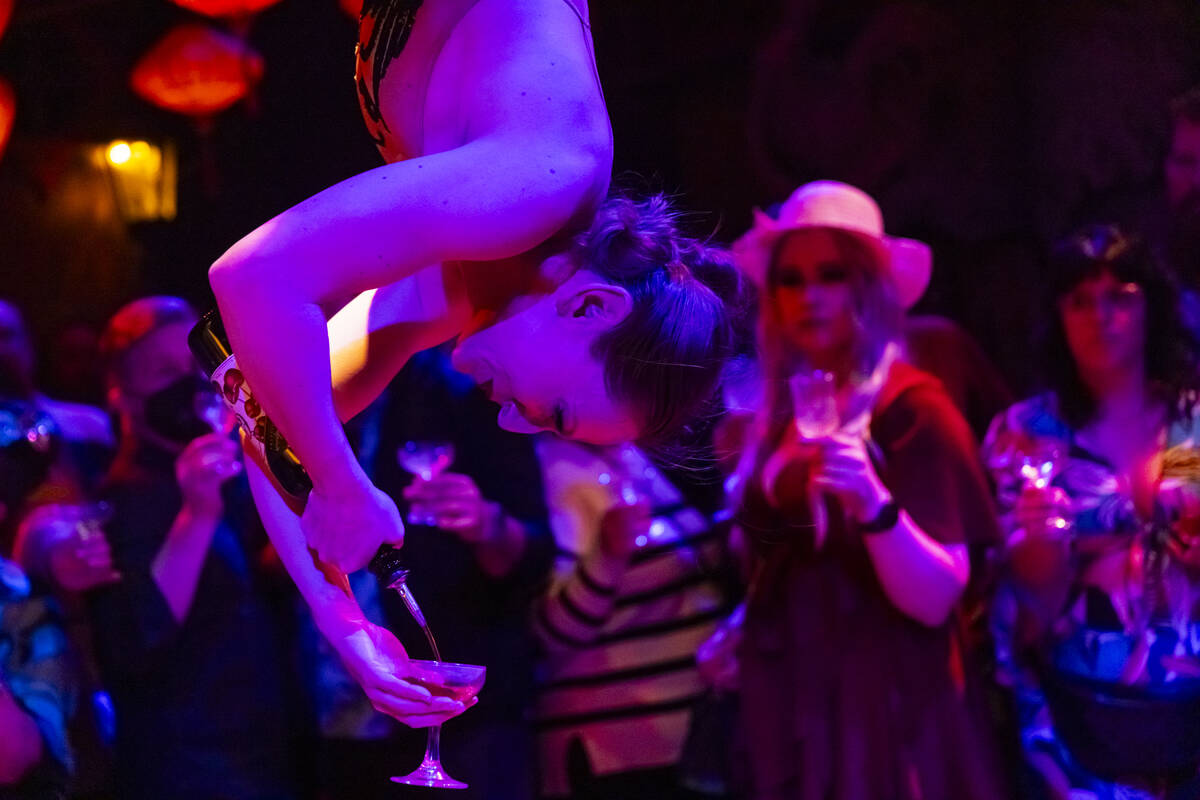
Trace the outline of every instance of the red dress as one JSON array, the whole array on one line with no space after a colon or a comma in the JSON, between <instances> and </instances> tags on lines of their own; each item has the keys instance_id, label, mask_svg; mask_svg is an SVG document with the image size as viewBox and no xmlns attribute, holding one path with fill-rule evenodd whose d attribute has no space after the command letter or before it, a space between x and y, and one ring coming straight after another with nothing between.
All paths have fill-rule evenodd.
<instances>
[{"instance_id":1,"label":"red dress","mask_svg":"<svg viewBox=\"0 0 1200 800\"><path fill-rule=\"evenodd\" d=\"M830 501L828 535L822 550L815 552L807 512L782 499L791 514L769 507L760 490L748 489L737 518L764 562L748 603L741 657L743 717L750 756L752 797L760 800L986 800L1002 797L986 728L969 713L962 684L954 621L932 629L905 616L886 598L860 537L847 530L840 510ZM936 379L897 361L883 385L869 430L883 458L876 468L896 500L926 534L941 542L985 545L1000 539L989 492L971 433Z\"/></svg>"}]
</instances>

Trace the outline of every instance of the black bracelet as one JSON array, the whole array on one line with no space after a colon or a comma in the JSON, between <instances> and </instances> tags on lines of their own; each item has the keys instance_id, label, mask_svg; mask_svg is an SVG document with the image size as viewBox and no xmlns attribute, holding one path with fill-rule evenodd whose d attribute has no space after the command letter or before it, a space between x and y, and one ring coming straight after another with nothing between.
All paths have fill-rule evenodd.
<instances>
[{"instance_id":1,"label":"black bracelet","mask_svg":"<svg viewBox=\"0 0 1200 800\"><path fill-rule=\"evenodd\" d=\"M882 533L892 530L899 522L900 509L895 500L891 498L882 505L873 520L856 524L857 531L862 534L869 534Z\"/></svg>"}]
</instances>

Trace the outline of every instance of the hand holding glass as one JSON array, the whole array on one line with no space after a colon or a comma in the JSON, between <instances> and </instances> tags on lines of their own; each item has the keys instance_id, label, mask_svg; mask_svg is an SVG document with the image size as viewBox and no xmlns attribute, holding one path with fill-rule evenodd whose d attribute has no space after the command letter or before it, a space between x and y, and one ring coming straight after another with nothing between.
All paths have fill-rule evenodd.
<instances>
[{"instance_id":1,"label":"hand holding glass","mask_svg":"<svg viewBox=\"0 0 1200 800\"><path fill-rule=\"evenodd\" d=\"M453 463L455 456L453 443L441 441L408 441L397 451L397 459L400 467L426 481L432 480L439 475ZM410 511L408 521L412 525L436 525L436 519L431 515L417 515Z\"/></svg>"}]
</instances>

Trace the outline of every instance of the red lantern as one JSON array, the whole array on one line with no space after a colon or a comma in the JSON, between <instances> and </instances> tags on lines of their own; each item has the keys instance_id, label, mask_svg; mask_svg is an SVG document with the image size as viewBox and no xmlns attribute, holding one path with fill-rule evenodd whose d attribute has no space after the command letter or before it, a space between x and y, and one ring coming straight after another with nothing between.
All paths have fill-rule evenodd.
<instances>
[{"instance_id":1,"label":"red lantern","mask_svg":"<svg viewBox=\"0 0 1200 800\"><path fill-rule=\"evenodd\" d=\"M2 37L9 21L15 4L15 0L0 0L0 37Z\"/></svg>"},{"instance_id":2,"label":"red lantern","mask_svg":"<svg viewBox=\"0 0 1200 800\"><path fill-rule=\"evenodd\" d=\"M211 17L229 17L238 18L251 16L280 1L278 0L172 0L178 5L191 11Z\"/></svg>"},{"instance_id":3,"label":"red lantern","mask_svg":"<svg viewBox=\"0 0 1200 800\"><path fill-rule=\"evenodd\" d=\"M2 156L13 128L16 109L16 96L10 84L0 77L0 156Z\"/></svg>"},{"instance_id":4,"label":"red lantern","mask_svg":"<svg viewBox=\"0 0 1200 800\"><path fill-rule=\"evenodd\" d=\"M339 0L339 4L343 11L356 20L360 19L363 4L363 0Z\"/></svg>"},{"instance_id":5,"label":"red lantern","mask_svg":"<svg viewBox=\"0 0 1200 800\"><path fill-rule=\"evenodd\" d=\"M206 117L226 109L246 96L263 76L263 58L243 41L201 24L184 24L173 29L146 53L135 66L131 78L131 86L144 99L167 110L198 117Z\"/></svg>"}]
</instances>

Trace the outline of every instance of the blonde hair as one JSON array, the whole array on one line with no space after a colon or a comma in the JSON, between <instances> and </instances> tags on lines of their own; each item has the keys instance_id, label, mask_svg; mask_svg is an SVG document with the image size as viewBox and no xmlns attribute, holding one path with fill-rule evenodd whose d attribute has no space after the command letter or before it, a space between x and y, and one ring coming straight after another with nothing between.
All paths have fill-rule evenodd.
<instances>
[{"instance_id":1,"label":"blonde hair","mask_svg":"<svg viewBox=\"0 0 1200 800\"><path fill-rule=\"evenodd\" d=\"M763 383L760 409L737 472L741 479L736 483L743 489L751 477L761 469L761 464L775 444L781 440L794 415L787 379L798 370L810 367L799 353L790 350L774 295L778 288L777 277L778 256L791 233L784 233L774 245L765 283L760 290L758 329L761 379ZM823 229L829 231L847 274L847 282L851 292L854 338L851 349L853 362L850 366L851 383L859 384L867 380L889 346L901 339L904 312L895 284L872 250L853 235L837 229Z\"/></svg>"}]
</instances>

